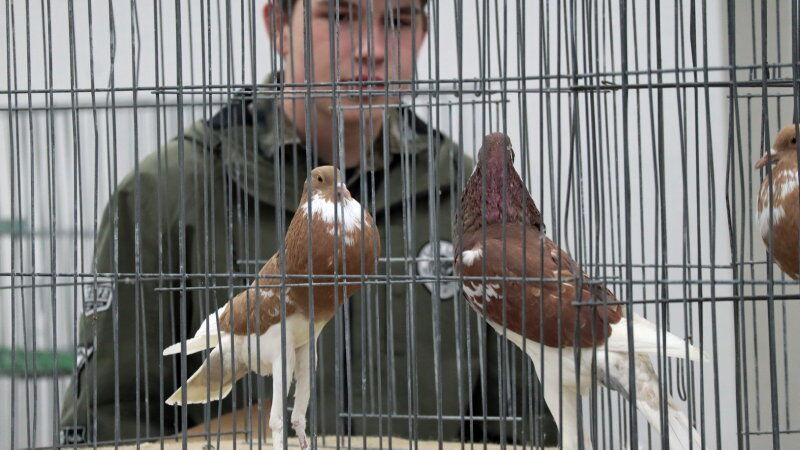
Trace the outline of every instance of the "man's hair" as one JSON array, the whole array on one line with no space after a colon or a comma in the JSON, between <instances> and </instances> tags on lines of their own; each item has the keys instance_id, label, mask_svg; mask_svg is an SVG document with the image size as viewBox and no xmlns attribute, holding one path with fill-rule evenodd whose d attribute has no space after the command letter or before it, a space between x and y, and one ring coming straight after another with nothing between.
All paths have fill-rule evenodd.
<instances>
[{"instance_id":1,"label":"man's hair","mask_svg":"<svg viewBox=\"0 0 800 450\"><path fill-rule=\"evenodd\" d=\"M284 13L290 14L294 6L299 0L275 0L282 9ZM422 0L423 7L426 5L428 0Z\"/></svg>"},{"instance_id":2,"label":"man's hair","mask_svg":"<svg viewBox=\"0 0 800 450\"><path fill-rule=\"evenodd\" d=\"M276 1L283 11L283 12L287 13L291 13L293 7L297 0L276 0Z\"/></svg>"}]
</instances>

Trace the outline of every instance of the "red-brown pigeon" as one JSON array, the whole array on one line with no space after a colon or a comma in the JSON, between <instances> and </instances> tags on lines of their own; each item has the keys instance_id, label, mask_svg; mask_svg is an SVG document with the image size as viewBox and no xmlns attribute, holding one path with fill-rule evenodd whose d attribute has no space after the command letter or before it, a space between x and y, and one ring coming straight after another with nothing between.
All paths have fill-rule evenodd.
<instances>
[{"instance_id":1,"label":"red-brown pigeon","mask_svg":"<svg viewBox=\"0 0 800 450\"><path fill-rule=\"evenodd\" d=\"M462 287L469 305L495 329L527 353L542 381L545 400L560 429L562 446L567 449L578 448L579 436L577 393L584 395L589 391L592 378L592 358L596 357L596 377L603 385L629 396L629 363L635 364L636 407L656 430L661 430L659 381L649 356L657 353L660 332L654 324L639 316L633 316L634 355L629 354L627 324L623 307L609 290L589 279L567 253L546 237L541 215L529 193L513 166L514 152L507 136L497 133L485 136L476 168L467 182L461 201L455 239L456 247L455 270L463 279ZM686 415L672 399L667 398L670 448L700 448L700 435L690 425ZM677 336L667 333L661 352L676 358L701 359L701 354L694 346L688 345ZM582 302L592 302L595 306L576 306ZM579 366L576 362L575 346L579 348ZM591 449L587 431L585 445ZM575 377L578 366L580 383Z\"/></svg>"},{"instance_id":2,"label":"red-brown pigeon","mask_svg":"<svg viewBox=\"0 0 800 450\"><path fill-rule=\"evenodd\" d=\"M285 325L287 390L294 374L296 385L292 424L302 448L308 448L305 416L310 396L310 378L309 355L314 349L318 335L346 299L354 294L360 287L358 276L373 274L380 247L380 237L371 215L352 197L343 182L341 172L330 165L313 169L304 188L302 198L286 233L283 249L287 287L282 293L279 252L272 256L259 272L260 276L251 285L206 319L192 338L183 343L177 343L165 349L164 355L180 354L184 344L186 355L213 348L203 364L183 386L165 401L171 405L181 404L185 389L186 403L204 403L225 398L235 382L251 370L263 376L273 375L273 395L269 421L274 449L283 448L282 352L281 339L282 318ZM308 274L328 276L314 278L313 294L314 342L309 337L311 287L296 285L308 283ZM349 276L335 286L330 275ZM285 301L285 318L281 313L281 301ZM309 213L311 217L311 232L309 236Z\"/></svg>"},{"instance_id":3,"label":"red-brown pigeon","mask_svg":"<svg viewBox=\"0 0 800 450\"><path fill-rule=\"evenodd\" d=\"M782 271L795 280L800 279L800 205L798 195L797 139L795 124L791 124L782 128L775 139L771 150L756 162L755 169L760 169L770 164L774 165L771 175L772 189L772 207L770 211L770 176L766 177L760 189L758 200L758 221L762 238ZM771 233L775 242L770 243Z\"/></svg>"}]
</instances>

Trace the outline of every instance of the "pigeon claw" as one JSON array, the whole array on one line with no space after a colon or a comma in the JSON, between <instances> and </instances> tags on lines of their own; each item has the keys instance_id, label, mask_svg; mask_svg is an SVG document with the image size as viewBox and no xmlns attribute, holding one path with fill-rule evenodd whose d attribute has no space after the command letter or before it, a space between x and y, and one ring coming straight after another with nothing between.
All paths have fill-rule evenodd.
<instances>
[{"instance_id":1,"label":"pigeon claw","mask_svg":"<svg viewBox=\"0 0 800 450\"><path fill-rule=\"evenodd\" d=\"M297 436L299 443L300 448L304 450L309 447L309 443L308 438L306 434L305 427L305 420L296 420L292 421L292 426Z\"/></svg>"}]
</instances>

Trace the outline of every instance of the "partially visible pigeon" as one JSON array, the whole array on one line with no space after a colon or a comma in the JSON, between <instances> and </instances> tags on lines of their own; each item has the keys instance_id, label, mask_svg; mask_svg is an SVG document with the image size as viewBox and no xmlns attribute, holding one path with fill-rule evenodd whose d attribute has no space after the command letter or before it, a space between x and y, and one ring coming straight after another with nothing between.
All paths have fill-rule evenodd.
<instances>
[{"instance_id":1,"label":"partially visible pigeon","mask_svg":"<svg viewBox=\"0 0 800 450\"><path fill-rule=\"evenodd\" d=\"M766 176L760 190L757 204L759 225L761 236L781 270L796 281L800 278L800 201L798 194L797 135L794 123L782 128L775 139L771 150L756 162L755 169L760 169L768 165L774 165L771 172L772 192L772 206L770 210L770 177ZM772 233L774 242L770 242Z\"/></svg>"},{"instance_id":2,"label":"partially visible pigeon","mask_svg":"<svg viewBox=\"0 0 800 450\"><path fill-rule=\"evenodd\" d=\"M293 286L285 287L286 365L287 391L294 376L297 382L291 422L303 449L308 447L305 416L310 396L310 378L309 355L314 349L316 338L344 301L360 288L358 276L373 274L380 247L380 237L371 215L352 197L343 182L341 172L330 165L314 168L306 182L302 199L290 224L284 241L285 283ZM273 448L283 448L283 409L282 388L281 303L282 299L280 258L277 252L262 268L257 279L247 288L206 319L193 337L185 342L186 355L213 348L202 366L189 378L184 388L179 389L165 401L171 405L181 404L185 389L186 403L204 403L226 397L235 382L251 370L263 376L273 374L273 395L270 414ZM314 320L314 343L309 336L311 288L297 285L308 283L308 274L315 274L313 292ZM176 343L164 350L164 355L180 354L183 343ZM331 275L350 276L335 286ZM308 218L309 212L312 218L310 236ZM311 251L311 268L309 264L309 246ZM308 196L309 184L311 192L310 202Z\"/></svg>"},{"instance_id":3,"label":"partially visible pigeon","mask_svg":"<svg viewBox=\"0 0 800 450\"><path fill-rule=\"evenodd\" d=\"M633 316L634 354L629 354L627 324L623 309L612 292L588 278L566 252L545 236L540 212L513 166L514 154L509 138L500 133L485 136L476 168L468 181L463 194L455 233L463 233L456 237L456 270L464 279L462 287L468 302L498 333L507 337L530 357L542 382L545 400L560 430L563 448L572 449L579 447L577 394L585 395L590 390L594 358L597 379L605 386L629 396L629 362L635 365L636 406L656 430L661 430L659 382L649 355L657 353L660 332L654 324L639 316ZM677 449L700 448L701 438L684 413L671 398L666 398L670 448ZM668 332L662 352L671 357L697 360L701 358L699 350ZM575 347L579 347L580 366L577 370ZM586 431L585 446L592 448ZM577 306L583 302L591 302L596 305Z\"/></svg>"}]
</instances>

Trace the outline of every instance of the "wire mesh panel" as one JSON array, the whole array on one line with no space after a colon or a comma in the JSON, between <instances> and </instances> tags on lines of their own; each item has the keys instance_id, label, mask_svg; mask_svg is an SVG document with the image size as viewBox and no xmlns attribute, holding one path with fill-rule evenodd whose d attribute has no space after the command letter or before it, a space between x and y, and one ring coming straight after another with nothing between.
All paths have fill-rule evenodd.
<instances>
[{"instance_id":1,"label":"wire mesh panel","mask_svg":"<svg viewBox=\"0 0 800 450\"><path fill-rule=\"evenodd\" d=\"M788 266L777 266L776 254L764 251L764 245L773 239L773 245L791 247L777 230L771 231L769 215L783 210L781 204L767 205L762 212L756 201L763 191L769 191L771 185L778 190L776 200L783 198L782 183L770 181L781 169L752 170L759 166L758 159L781 145L778 140L779 130L797 121L796 92L797 73L794 66L783 62L797 60L797 5L776 3L738 7L733 41L739 50L735 64L750 69L737 71L736 80L748 87L729 91L731 131L727 150L732 155L729 182L729 214L735 265L736 330L739 418L742 434L740 446L751 448L764 447L779 441L784 447L796 445L796 428L793 421L797 385L792 374L797 369L791 355L795 339L791 320L797 314L793 299L797 296L795 273L782 271ZM748 30L746 35L736 30Z\"/></svg>"},{"instance_id":2,"label":"wire mesh panel","mask_svg":"<svg viewBox=\"0 0 800 450\"><path fill-rule=\"evenodd\" d=\"M3 3L0 137L0 400L0 448L161 444L380 448L465 446L595 448L797 448L796 312L796 275L782 258L793 258L796 212L796 137L782 127L797 121L798 10L796 2L735 2L320 0L142 2L32 0Z\"/></svg>"}]
</instances>

